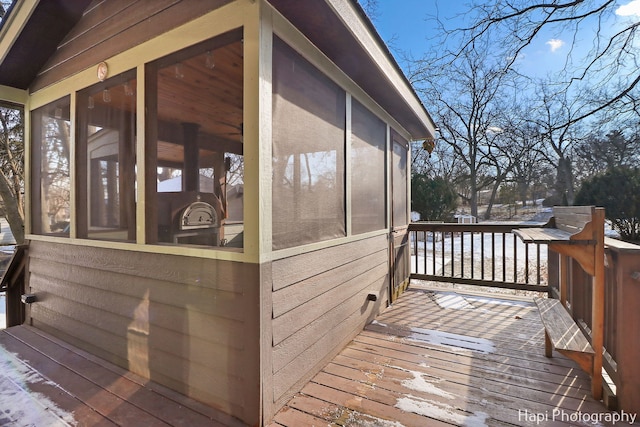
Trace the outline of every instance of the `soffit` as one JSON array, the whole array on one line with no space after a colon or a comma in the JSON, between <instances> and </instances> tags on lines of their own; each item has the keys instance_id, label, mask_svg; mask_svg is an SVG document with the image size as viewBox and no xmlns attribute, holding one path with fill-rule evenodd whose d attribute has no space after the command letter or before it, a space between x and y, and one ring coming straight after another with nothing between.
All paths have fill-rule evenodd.
<instances>
[{"instance_id":1,"label":"soffit","mask_svg":"<svg viewBox=\"0 0 640 427\"><path fill-rule=\"evenodd\" d=\"M29 19L0 65L0 84L21 89L27 89L45 63L56 50L61 41L79 20L91 0L44 0L39 2Z\"/></svg>"}]
</instances>

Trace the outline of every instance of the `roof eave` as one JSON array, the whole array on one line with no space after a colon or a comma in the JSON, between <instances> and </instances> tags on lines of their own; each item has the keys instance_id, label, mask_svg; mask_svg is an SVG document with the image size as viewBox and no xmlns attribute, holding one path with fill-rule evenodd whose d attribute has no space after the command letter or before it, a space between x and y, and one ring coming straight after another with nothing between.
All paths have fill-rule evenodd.
<instances>
[{"instance_id":1,"label":"roof eave","mask_svg":"<svg viewBox=\"0 0 640 427\"><path fill-rule=\"evenodd\" d=\"M345 1L341 0L326 0L343 20L356 39L360 42L362 47L377 63L388 78L390 84L407 103L415 114L417 119L423 124L428 134L412 135L414 139L434 138L436 125L414 90L406 76L361 6L356 0Z\"/></svg>"},{"instance_id":2,"label":"roof eave","mask_svg":"<svg viewBox=\"0 0 640 427\"><path fill-rule=\"evenodd\" d=\"M350 78L368 94L373 100L394 117L413 140L433 138L435 134L435 124L397 63L365 13L355 0L321 0L300 2L299 0L268 0L272 5Z\"/></svg>"},{"instance_id":3,"label":"roof eave","mask_svg":"<svg viewBox=\"0 0 640 427\"><path fill-rule=\"evenodd\" d=\"M13 4L11 11L0 28L0 63L3 62L31 17L39 2L39 0L23 0Z\"/></svg>"}]
</instances>

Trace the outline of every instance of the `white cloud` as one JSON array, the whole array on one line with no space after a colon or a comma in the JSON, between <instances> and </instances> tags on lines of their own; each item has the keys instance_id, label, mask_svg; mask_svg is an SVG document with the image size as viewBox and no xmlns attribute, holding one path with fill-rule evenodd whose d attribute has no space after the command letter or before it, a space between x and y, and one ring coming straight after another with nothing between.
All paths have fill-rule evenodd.
<instances>
[{"instance_id":1,"label":"white cloud","mask_svg":"<svg viewBox=\"0 0 640 427\"><path fill-rule=\"evenodd\" d=\"M620 16L640 16L640 0L631 0L627 5L622 5L617 9L616 9L615 13Z\"/></svg>"},{"instance_id":2,"label":"white cloud","mask_svg":"<svg viewBox=\"0 0 640 427\"><path fill-rule=\"evenodd\" d=\"M554 52L561 48L565 43L563 40L557 39L551 39L545 43L550 46L551 52Z\"/></svg>"}]
</instances>

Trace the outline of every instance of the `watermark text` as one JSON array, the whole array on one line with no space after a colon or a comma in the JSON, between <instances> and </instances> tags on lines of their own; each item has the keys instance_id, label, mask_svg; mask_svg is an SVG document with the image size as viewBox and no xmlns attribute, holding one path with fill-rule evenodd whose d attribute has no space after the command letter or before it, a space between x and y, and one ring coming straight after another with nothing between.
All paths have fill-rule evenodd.
<instances>
[{"instance_id":1,"label":"watermark text","mask_svg":"<svg viewBox=\"0 0 640 427\"><path fill-rule=\"evenodd\" d=\"M525 421L536 424L536 425L550 421L557 421L588 424L598 425L604 422L613 424L622 423L631 425L636 421L637 415L624 411L614 412L591 413L579 411L572 412L561 409L555 409L552 411L537 412L526 410L518 410L518 421Z\"/></svg>"}]
</instances>

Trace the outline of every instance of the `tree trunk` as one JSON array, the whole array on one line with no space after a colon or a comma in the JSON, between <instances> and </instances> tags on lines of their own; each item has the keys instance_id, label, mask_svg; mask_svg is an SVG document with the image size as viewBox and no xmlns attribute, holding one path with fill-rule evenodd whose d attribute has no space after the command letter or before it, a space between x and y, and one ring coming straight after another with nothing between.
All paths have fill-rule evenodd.
<instances>
[{"instance_id":1,"label":"tree trunk","mask_svg":"<svg viewBox=\"0 0 640 427\"><path fill-rule=\"evenodd\" d=\"M17 245L23 243L24 239L24 218L21 213L20 202L14 195L5 177L0 175L0 197L4 202L6 217Z\"/></svg>"},{"instance_id":2,"label":"tree trunk","mask_svg":"<svg viewBox=\"0 0 640 427\"><path fill-rule=\"evenodd\" d=\"M494 183L490 197L487 208L484 214L483 219L488 220L491 216L491 212L493 204L494 204L498 189L502 181L503 180L496 180L496 182Z\"/></svg>"},{"instance_id":3,"label":"tree trunk","mask_svg":"<svg viewBox=\"0 0 640 427\"><path fill-rule=\"evenodd\" d=\"M561 157L558 161L557 169L556 190L561 200L564 200L565 196L568 205L572 205L574 200L573 177L571 160L568 158Z\"/></svg>"}]
</instances>

